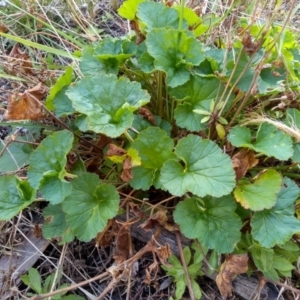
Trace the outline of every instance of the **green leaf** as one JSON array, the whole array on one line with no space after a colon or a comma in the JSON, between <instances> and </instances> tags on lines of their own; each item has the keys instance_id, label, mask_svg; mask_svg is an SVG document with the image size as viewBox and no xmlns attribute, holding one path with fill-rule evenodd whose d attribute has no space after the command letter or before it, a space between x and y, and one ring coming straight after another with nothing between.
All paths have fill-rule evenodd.
<instances>
[{"instance_id":1,"label":"green leaf","mask_svg":"<svg viewBox=\"0 0 300 300\"><path fill-rule=\"evenodd\" d=\"M209 27L208 26L203 24L203 20L195 13L195 11L188 7L184 7L183 12L183 17L186 21L188 24L189 28L192 28L195 36L198 37L204 33L206 32ZM178 5L177 6L173 6L173 8L177 10L180 15L182 8L182 7Z\"/></svg>"},{"instance_id":2,"label":"green leaf","mask_svg":"<svg viewBox=\"0 0 300 300\"><path fill-rule=\"evenodd\" d=\"M250 130L248 128L244 127L237 126L230 130L228 137L228 139L234 146L239 147L243 147L252 149L257 152L262 153L270 157L274 157L281 160L286 160L290 158L293 154L293 145L291 137L277 129L276 127L270 124L266 123L262 123L257 131L256 140L254 143L252 143Z\"/></svg>"},{"instance_id":3,"label":"green leaf","mask_svg":"<svg viewBox=\"0 0 300 300\"><path fill-rule=\"evenodd\" d=\"M53 204L57 204L63 201L64 198L70 194L72 188L71 187L70 183L56 176L59 174L54 174L52 175L44 175L40 182L40 188L39 188L43 196L49 201Z\"/></svg>"},{"instance_id":4,"label":"green leaf","mask_svg":"<svg viewBox=\"0 0 300 300\"><path fill-rule=\"evenodd\" d=\"M90 129L97 133L102 133L113 138L119 136L128 128L132 125L133 119L133 111L137 110L139 107L149 102L150 98L149 94L145 91L141 89L141 85L137 82L131 82L125 78L116 79L118 78L114 75L109 75L99 74L95 76L84 78L68 90L67 94L71 100L74 107L77 111L86 115L88 124Z\"/></svg>"},{"instance_id":5,"label":"green leaf","mask_svg":"<svg viewBox=\"0 0 300 300\"><path fill-rule=\"evenodd\" d=\"M40 294L42 294L41 277L38 271L34 268L30 268L28 272L28 275L22 275L20 276L22 281L37 293Z\"/></svg>"},{"instance_id":6,"label":"green leaf","mask_svg":"<svg viewBox=\"0 0 300 300\"><path fill-rule=\"evenodd\" d=\"M144 2L146 0L125 0L118 10L119 15L124 18L126 19L133 20L135 19L135 14L136 16L137 9L140 3Z\"/></svg>"},{"instance_id":7,"label":"green leaf","mask_svg":"<svg viewBox=\"0 0 300 300\"><path fill-rule=\"evenodd\" d=\"M3 172L7 172L16 171L18 170L26 164L28 163L28 160L33 150L33 149L32 145L20 143L11 143L6 149L3 154L0 158L0 175L2 171ZM24 141L28 140L24 137L18 137L18 140ZM3 149L5 144L4 142L4 146L0 141L0 153Z\"/></svg>"},{"instance_id":8,"label":"green leaf","mask_svg":"<svg viewBox=\"0 0 300 300\"><path fill-rule=\"evenodd\" d=\"M136 167L132 169L133 173L133 178L130 182L130 185L135 189L140 189L147 190L153 184L156 188L160 188L160 184L159 180L161 169L165 161L169 159L175 159L176 157L173 152L174 143L172 139L167 135L165 131L157 127L150 127L140 132L135 140L132 144L132 148L136 149L139 153L141 160L141 166Z\"/></svg>"},{"instance_id":9,"label":"green leaf","mask_svg":"<svg viewBox=\"0 0 300 300\"><path fill-rule=\"evenodd\" d=\"M184 280L178 280L180 281L176 281L176 290L175 292L176 300L178 300L182 299L182 297L184 293L186 288L186 284Z\"/></svg>"},{"instance_id":10,"label":"green leaf","mask_svg":"<svg viewBox=\"0 0 300 300\"><path fill-rule=\"evenodd\" d=\"M174 219L177 224L179 224L181 230L184 235L189 238L197 238L201 244L208 248L216 250L219 253L228 253L232 252L236 244L240 239L242 223L237 214L235 214L236 204L231 195L228 195L221 198L205 197L201 202L196 198L188 198L178 204L174 212Z\"/></svg>"},{"instance_id":11,"label":"green leaf","mask_svg":"<svg viewBox=\"0 0 300 300\"><path fill-rule=\"evenodd\" d=\"M32 154L29 160L28 180L33 188L40 189L45 198L53 204L57 204L63 201L64 197L69 194L71 188L70 183L63 178L68 175L67 171L65 169L67 161L66 155L68 154L72 147L73 139L73 134L66 130L56 132L44 139Z\"/></svg>"},{"instance_id":12,"label":"green leaf","mask_svg":"<svg viewBox=\"0 0 300 300\"><path fill-rule=\"evenodd\" d=\"M284 178L281 189L277 196L277 201L274 207L269 210L265 210L255 213L251 221L252 233L254 239L258 241L262 246L270 248L277 244L283 244L292 237L292 235L300 231L300 220L296 219L294 215L295 212L294 207L294 203L299 196L299 189L295 182L287 178ZM272 186L268 186L269 189Z\"/></svg>"},{"instance_id":13,"label":"green leaf","mask_svg":"<svg viewBox=\"0 0 300 300\"><path fill-rule=\"evenodd\" d=\"M117 60L120 64L124 62L127 59L135 54L137 46L132 42L127 40L123 40L111 38L107 38L103 40L102 40L94 50L94 56L103 61L107 61L109 59L113 59Z\"/></svg>"},{"instance_id":14,"label":"green leaf","mask_svg":"<svg viewBox=\"0 0 300 300\"><path fill-rule=\"evenodd\" d=\"M139 5L137 12L137 16L139 20L145 24L148 32L156 28L170 28L177 29L179 22L179 15L176 9L168 7L161 3L151 2L144 2ZM187 29L187 24L188 23L184 22L183 29Z\"/></svg>"},{"instance_id":15,"label":"green leaf","mask_svg":"<svg viewBox=\"0 0 300 300\"><path fill-rule=\"evenodd\" d=\"M117 60L116 59L112 59L102 60L94 56L95 49L91 46L87 46L83 50L82 58L79 65L80 70L84 76L94 76L100 73L114 74L117 75L119 69L119 65Z\"/></svg>"},{"instance_id":16,"label":"green leaf","mask_svg":"<svg viewBox=\"0 0 300 300\"><path fill-rule=\"evenodd\" d=\"M131 128L132 128L136 131L131 130L130 128L128 131L133 138L135 139L137 135L137 133L135 131L140 132L150 127L158 127L162 129L166 132L168 136L171 136L172 127L170 123L167 121L158 116L154 116L155 122L157 124L153 124L151 123L146 119L141 116L142 115L136 114L134 116L134 120L132 125Z\"/></svg>"},{"instance_id":17,"label":"green leaf","mask_svg":"<svg viewBox=\"0 0 300 300\"><path fill-rule=\"evenodd\" d=\"M208 140L204 140L197 136L191 134L186 137L181 139L175 148L175 153L182 163L171 159L165 162L162 168L160 181L164 188L174 195L181 196L187 192L191 192L196 195L202 197L208 195L219 197L230 193L235 185L235 174L229 156L223 153L221 149L212 141Z\"/></svg>"},{"instance_id":18,"label":"green leaf","mask_svg":"<svg viewBox=\"0 0 300 300\"><path fill-rule=\"evenodd\" d=\"M275 73L271 71L273 70L269 68L261 70L260 75L258 79L258 85L259 93L263 95L270 93L274 94L275 91L279 92L284 91L283 84L282 86L281 82L286 79L286 75L283 71L281 76L278 72L279 76L275 75Z\"/></svg>"},{"instance_id":19,"label":"green leaf","mask_svg":"<svg viewBox=\"0 0 300 300\"><path fill-rule=\"evenodd\" d=\"M174 29L168 29L162 28L160 29L154 29L148 33L146 43L150 55L154 57L155 61L154 62L156 69L163 71L167 74L166 83L171 87L175 87L183 84L189 80L190 76L190 66L197 65L205 59L200 42L196 38L189 36L186 32L182 32Z\"/></svg>"},{"instance_id":20,"label":"green leaf","mask_svg":"<svg viewBox=\"0 0 300 300\"><path fill-rule=\"evenodd\" d=\"M196 108L210 113L210 105L212 101L218 102L224 90L224 85L220 81L220 80L214 77L212 78L205 78L198 76L192 76L190 80L186 83L176 88L170 89L170 94L178 100L183 100L183 102L176 107L175 112L175 116L176 124L181 127L193 131L199 131L204 129L206 125L201 123L202 116L195 112ZM233 96L229 97L229 103L231 103Z\"/></svg>"},{"instance_id":21,"label":"green leaf","mask_svg":"<svg viewBox=\"0 0 300 300\"><path fill-rule=\"evenodd\" d=\"M250 249L254 262L255 265L260 271L265 272L271 269L273 264L273 261L274 253L273 249L268 249L258 246L260 245L255 245L248 249Z\"/></svg>"},{"instance_id":22,"label":"green leaf","mask_svg":"<svg viewBox=\"0 0 300 300\"><path fill-rule=\"evenodd\" d=\"M81 173L78 177L72 180L72 193L63 201L62 206L63 211L66 213L66 221L68 225L79 240L87 242L96 237L97 234L105 228L108 220L116 216L119 206L119 196L114 186L109 184L101 184L97 175L90 173Z\"/></svg>"},{"instance_id":23,"label":"green leaf","mask_svg":"<svg viewBox=\"0 0 300 300\"><path fill-rule=\"evenodd\" d=\"M66 214L62 211L61 204L57 205L52 205L50 204L44 209L43 214L45 221L42 230L44 238L49 239L61 237L60 245L61 244L67 243L73 241L74 237L74 236L71 230L68 226L66 222Z\"/></svg>"},{"instance_id":24,"label":"green leaf","mask_svg":"<svg viewBox=\"0 0 300 300\"><path fill-rule=\"evenodd\" d=\"M260 173L255 179L253 183L251 183L244 179L240 180L237 185L234 191L234 195L236 199L244 208L249 209L249 208L254 211L258 211L270 208L275 205L278 193L281 187L282 178L280 174L274 170L269 169L265 171Z\"/></svg>"},{"instance_id":25,"label":"green leaf","mask_svg":"<svg viewBox=\"0 0 300 300\"><path fill-rule=\"evenodd\" d=\"M188 264L189 266L189 264L191 260L191 252L189 247L187 245L183 250L184 258L187 266Z\"/></svg>"},{"instance_id":26,"label":"green leaf","mask_svg":"<svg viewBox=\"0 0 300 300\"><path fill-rule=\"evenodd\" d=\"M51 88L48 96L46 99L45 106L50 110L54 110L55 107L53 101L57 94L65 87L70 85L72 81L73 68L70 66L68 66L63 74L59 77L55 83Z\"/></svg>"},{"instance_id":27,"label":"green leaf","mask_svg":"<svg viewBox=\"0 0 300 300\"><path fill-rule=\"evenodd\" d=\"M60 117L68 115L73 114L75 111L69 98L67 97L66 92L68 89L68 87L64 87L61 91L58 92L53 100L54 110L55 115L58 117Z\"/></svg>"},{"instance_id":28,"label":"green leaf","mask_svg":"<svg viewBox=\"0 0 300 300\"><path fill-rule=\"evenodd\" d=\"M291 270L295 269L294 268L294 266L286 259L282 257L275 255L273 263L273 267L281 273L287 273L287 275L285 276L291 277Z\"/></svg>"},{"instance_id":29,"label":"green leaf","mask_svg":"<svg viewBox=\"0 0 300 300\"><path fill-rule=\"evenodd\" d=\"M192 279L191 281L192 287L194 294L195 298L197 299L201 299L202 295L201 289L200 288L198 284L195 280Z\"/></svg>"},{"instance_id":30,"label":"green leaf","mask_svg":"<svg viewBox=\"0 0 300 300\"><path fill-rule=\"evenodd\" d=\"M15 176L0 176L0 191L1 189L0 198L0 220L9 220L19 213L18 212L25 208L29 205L34 201L36 195L36 191L31 187L27 181L22 181Z\"/></svg>"}]
</instances>

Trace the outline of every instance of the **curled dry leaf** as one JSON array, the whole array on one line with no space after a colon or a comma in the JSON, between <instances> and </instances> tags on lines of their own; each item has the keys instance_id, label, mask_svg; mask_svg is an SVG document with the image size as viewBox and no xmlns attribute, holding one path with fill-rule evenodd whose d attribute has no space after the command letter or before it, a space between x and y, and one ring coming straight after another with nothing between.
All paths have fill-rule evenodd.
<instances>
[{"instance_id":1,"label":"curled dry leaf","mask_svg":"<svg viewBox=\"0 0 300 300\"><path fill-rule=\"evenodd\" d=\"M247 55L251 55L257 52L260 46L260 42L258 41L253 42L251 34L246 30L244 33L242 40L242 44L244 45L244 49Z\"/></svg>"},{"instance_id":2,"label":"curled dry leaf","mask_svg":"<svg viewBox=\"0 0 300 300\"><path fill-rule=\"evenodd\" d=\"M132 167L131 158L129 155L124 161L123 164L123 170L121 175L121 179L125 182L129 182L132 178L133 179Z\"/></svg>"},{"instance_id":3,"label":"curled dry leaf","mask_svg":"<svg viewBox=\"0 0 300 300\"><path fill-rule=\"evenodd\" d=\"M12 94L9 98L8 108L5 114L5 119L10 120L38 120L44 118L44 109L42 104L40 101L46 94L46 89L42 87L41 82L33 88L27 90L23 93Z\"/></svg>"},{"instance_id":4,"label":"curled dry leaf","mask_svg":"<svg viewBox=\"0 0 300 300\"><path fill-rule=\"evenodd\" d=\"M243 149L237 153L232 157L233 167L235 171L236 175L236 179L237 181L240 179L247 173L248 169L252 168L258 164L259 160L255 158L255 155L253 151L245 149Z\"/></svg>"},{"instance_id":5,"label":"curled dry leaf","mask_svg":"<svg viewBox=\"0 0 300 300\"><path fill-rule=\"evenodd\" d=\"M156 122L153 114L148 109L144 107L140 107L138 110L138 112L142 117L146 119L151 123L154 125L156 125Z\"/></svg>"},{"instance_id":6,"label":"curled dry leaf","mask_svg":"<svg viewBox=\"0 0 300 300\"><path fill-rule=\"evenodd\" d=\"M166 210L160 210L155 213L142 224L141 225L141 229L142 227L145 231L149 231L156 228L157 225L163 226L165 225L168 219L166 214Z\"/></svg>"},{"instance_id":7,"label":"curled dry leaf","mask_svg":"<svg viewBox=\"0 0 300 300\"><path fill-rule=\"evenodd\" d=\"M246 254L234 254L232 255L228 255L225 260L223 264L221 266L220 271L216 279L216 282L219 290L223 298L225 298L225 299L232 294L232 281L237 274L246 273L248 269L248 255Z\"/></svg>"},{"instance_id":8,"label":"curled dry leaf","mask_svg":"<svg viewBox=\"0 0 300 300\"><path fill-rule=\"evenodd\" d=\"M116 250L114 255L113 256L114 259L117 264L121 264L122 263L129 258L131 254L131 250L133 249L133 244L132 244L130 228L131 224L127 223L123 224L122 224L117 235L116 242Z\"/></svg>"},{"instance_id":9,"label":"curled dry leaf","mask_svg":"<svg viewBox=\"0 0 300 300\"><path fill-rule=\"evenodd\" d=\"M156 247L155 251L161 263L165 265L168 264L167 261L167 260L171 255L172 254L171 249L169 244L168 243L163 246Z\"/></svg>"},{"instance_id":10,"label":"curled dry leaf","mask_svg":"<svg viewBox=\"0 0 300 300\"><path fill-rule=\"evenodd\" d=\"M155 260L150 266L146 268L145 272L145 276L144 283L148 285L150 285L155 279L156 281L157 274L159 270L159 265L157 261Z\"/></svg>"},{"instance_id":11,"label":"curled dry leaf","mask_svg":"<svg viewBox=\"0 0 300 300\"><path fill-rule=\"evenodd\" d=\"M18 44L14 44L16 45L14 46L9 54L8 59L9 64L5 67L5 71L11 75L19 76L26 75L33 75L33 68L31 60L29 54L20 50Z\"/></svg>"},{"instance_id":12,"label":"curled dry leaf","mask_svg":"<svg viewBox=\"0 0 300 300\"><path fill-rule=\"evenodd\" d=\"M108 146L108 150L106 154L108 157L111 156L122 156L126 154L128 152L122 148L117 146L114 144L110 143Z\"/></svg>"}]
</instances>

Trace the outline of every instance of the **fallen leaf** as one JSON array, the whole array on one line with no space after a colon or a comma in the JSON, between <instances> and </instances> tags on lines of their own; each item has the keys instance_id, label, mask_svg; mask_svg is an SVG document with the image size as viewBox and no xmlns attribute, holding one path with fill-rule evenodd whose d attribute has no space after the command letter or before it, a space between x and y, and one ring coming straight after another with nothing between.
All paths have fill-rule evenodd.
<instances>
[{"instance_id":1,"label":"fallen leaf","mask_svg":"<svg viewBox=\"0 0 300 300\"><path fill-rule=\"evenodd\" d=\"M151 123L154 125L156 125L156 122L154 116L151 112L151 111L144 107L140 107L138 110L138 112L142 117L146 119Z\"/></svg>"},{"instance_id":2,"label":"fallen leaf","mask_svg":"<svg viewBox=\"0 0 300 300\"><path fill-rule=\"evenodd\" d=\"M132 168L131 157L128 157L124 160L123 165L123 170L121 175L121 179L125 182L129 182L133 177Z\"/></svg>"},{"instance_id":3,"label":"fallen leaf","mask_svg":"<svg viewBox=\"0 0 300 300\"><path fill-rule=\"evenodd\" d=\"M8 26L7 28L4 24L0 23L0 32L4 33L8 32Z\"/></svg>"},{"instance_id":4,"label":"fallen leaf","mask_svg":"<svg viewBox=\"0 0 300 300\"><path fill-rule=\"evenodd\" d=\"M31 60L29 55L25 52L21 51L21 50L18 45L19 44L15 44L12 49L8 56L8 60L9 64L5 69L6 72L12 75L16 75L17 76L21 74L32 75L33 75L33 68Z\"/></svg>"},{"instance_id":5,"label":"fallen leaf","mask_svg":"<svg viewBox=\"0 0 300 300\"><path fill-rule=\"evenodd\" d=\"M4 118L8 120L38 120L44 118L44 109L42 104L40 101L46 94L46 89L42 88L42 84L40 83L32 88L27 90L23 93L19 93L10 95L9 100L8 107L6 112Z\"/></svg>"},{"instance_id":6,"label":"fallen leaf","mask_svg":"<svg viewBox=\"0 0 300 300\"><path fill-rule=\"evenodd\" d=\"M251 34L246 30L243 35L242 40L242 44L244 45L244 49L247 55L251 55L258 51L258 50L260 46L260 42L258 41L253 42Z\"/></svg>"},{"instance_id":7,"label":"fallen leaf","mask_svg":"<svg viewBox=\"0 0 300 300\"><path fill-rule=\"evenodd\" d=\"M133 247L132 243L131 238L130 228L131 224L127 223L123 224L122 224L117 235L116 242L116 250L114 255L112 256L115 260L116 264L120 264L127 260L128 259L130 255L130 251Z\"/></svg>"},{"instance_id":8,"label":"fallen leaf","mask_svg":"<svg viewBox=\"0 0 300 300\"><path fill-rule=\"evenodd\" d=\"M232 294L232 282L234 278L237 274L246 273L248 269L248 255L246 254L233 254L227 256L224 262L221 266L219 274L217 275L216 282L219 290L223 298L225 298L225 299Z\"/></svg>"},{"instance_id":9,"label":"fallen leaf","mask_svg":"<svg viewBox=\"0 0 300 300\"><path fill-rule=\"evenodd\" d=\"M258 164L259 160L255 158L255 154L252 150L243 149L237 153L232 157L233 167L235 171L236 175L236 179L237 181L243 177L244 177L248 170L248 169L252 168Z\"/></svg>"},{"instance_id":10,"label":"fallen leaf","mask_svg":"<svg viewBox=\"0 0 300 300\"><path fill-rule=\"evenodd\" d=\"M118 156L122 156L128 152L122 148L117 146L114 144L110 143L108 146L108 150L106 154L108 156L113 156L117 155Z\"/></svg>"},{"instance_id":11,"label":"fallen leaf","mask_svg":"<svg viewBox=\"0 0 300 300\"><path fill-rule=\"evenodd\" d=\"M167 264L167 260L171 255L172 254L171 249L169 244L168 243L163 246L160 246L155 249L155 251L161 263L165 265Z\"/></svg>"},{"instance_id":12,"label":"fallen leaf","mask_svg":"<svg viewBox=\"0 0 300 300\"><path fill-rule=\"evenodd\" d=\"M156 228L156 226L160 225L163 226L165 225L168 219L166 214L166 210L160 210L155 213L142 224L139 226L142 228L146 231L149 231Z\"/></svg>"},{"instance_id":13,"label":"fallen leaf","mask_svg":"<svg viewBox=\"0 0 300 300\"><path fill-rule=\"evenodd\" d=\"M159 272L159 265L157 261L155 260L150 266L146 268L145 273L145 278L143 282L148 285L150 285L155 279L156 281L158 270Z\"/></svg>"}]
</instances>

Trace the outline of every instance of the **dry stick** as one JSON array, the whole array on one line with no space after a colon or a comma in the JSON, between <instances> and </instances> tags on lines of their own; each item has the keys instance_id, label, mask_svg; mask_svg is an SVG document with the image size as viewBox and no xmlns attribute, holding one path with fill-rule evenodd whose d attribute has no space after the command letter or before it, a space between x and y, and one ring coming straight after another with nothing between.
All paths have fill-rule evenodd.
<instances>
[{"instance_id":1,"label":"dry stick","mask_svg":"<svg viewBox=\"0 0 300 300\"><path fill-rule=\"evenodd\" d=\"M89 279L77 284L61 289L54 291L53 292L40 295L29 298L28 300L41 300L45 298L53 296L61 293L68 292L77 288L83 286L87 284L95 281L104 277L108 275L110 276L110 274L109 272L105 272L101 274Z\"/></svg>"},{"instance_id":2,"label":"dry stick","mask_svg":"<svg viewBox=\"0 0 300 300\"><path fill-rule=\"evenodd\" d=\"M286 289L294 292L298 295L300 296L300 290L292 287L280 282L265 278L265 281L272 283L275 285L276 285L286 288Z\"/></svg>"},{"instance_id":3,"label":"dry stick","mask_svg":"<svg viewBox=\"0 0 300 300\"><path fill-rule=\"evenodd\" d=\"M50 291L52 293L55 288L58 280L59 274L59 272L62 270L64 258L66 253L67 245L69 244L65 243L63 246L63 247L59 260L58 264L53 281ZM49 300L53 299L50 297L49 297Z\"/></svg>"},{"instance_id":4,"label":"dry stick","mask_svg":"<svg viewBox=\"0 0 300 300\"><path fill-rule=\"evenodd\" d=\"M184 270L187 281L188 287L189 292L191 300L196 300L193 289L192 290L192 285L189 273L187 267L183 252L181 242L180 237L178 232L176 232L176 238L178 246L180 256L181 260Z\"/></svg>"},{"instance_id":5,"label":"dry stick","mask_svg":"<svg viewBox=\"0 0 300 300\"><path fill-rule=\"evenodd\" d=\"M99 296L97 299L98 300L102 300L109 291L114 288L114 287L117 282L115 279L112 279L112 280L109 284L103 291Z\"/></svg>"}]
</instances>

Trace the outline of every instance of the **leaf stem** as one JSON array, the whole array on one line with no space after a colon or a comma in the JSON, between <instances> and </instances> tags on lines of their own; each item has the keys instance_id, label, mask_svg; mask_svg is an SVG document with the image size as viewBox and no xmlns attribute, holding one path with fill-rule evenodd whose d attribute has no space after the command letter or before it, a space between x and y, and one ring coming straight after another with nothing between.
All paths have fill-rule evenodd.
<instances>
[{"instance_id":1,"label":"leaf stem","mask_svg":"<svg viewBox=\"0 0 300 300\"><path fill-rule=\"evenodd\" d=\"M163 101L162 96L163 80L163 73L160 71L158 71L158 76L157 93L158 109L158 113L161 118L163 118Z\"/></svg>"},{"instance_id":2,"label":"leaf stem","mask_svg":"<svg viewBox=\"0 0 300 300\"><path fill-rule=\"evenodd\" d=\"M133 139L127 131L126 129L124 132L125 137L131 142L129 143L133 143L135 141Z\"/></svg>"}]
</instances>

